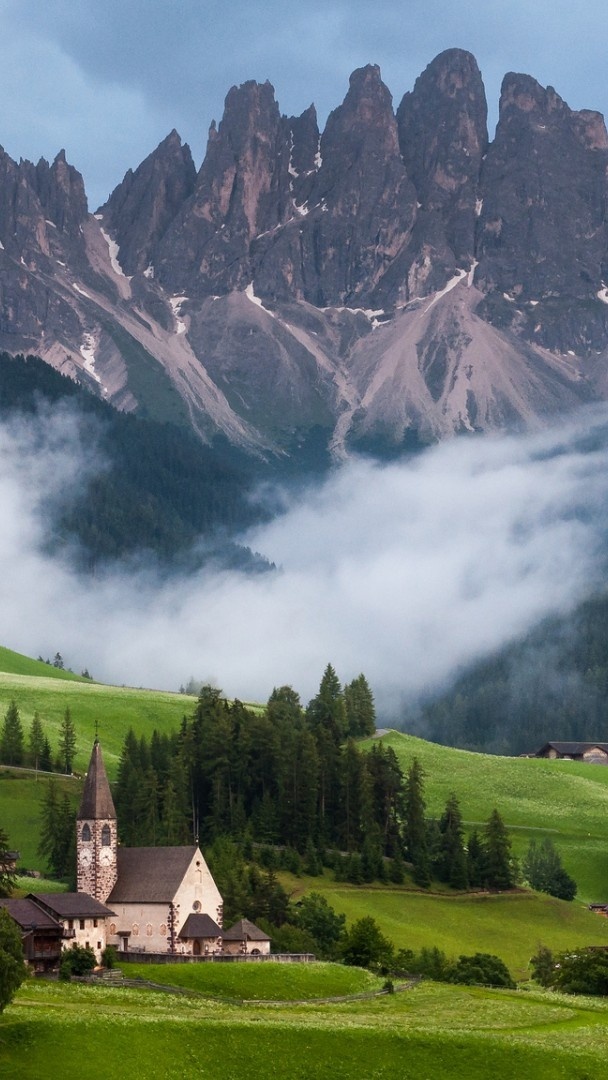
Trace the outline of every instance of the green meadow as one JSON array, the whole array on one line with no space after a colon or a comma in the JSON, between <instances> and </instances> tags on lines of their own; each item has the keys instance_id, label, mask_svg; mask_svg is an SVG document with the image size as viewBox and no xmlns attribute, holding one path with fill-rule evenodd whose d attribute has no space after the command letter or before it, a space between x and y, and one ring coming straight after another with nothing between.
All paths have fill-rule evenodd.
<instances>
[{"instance_id":1,"label":"green meadow","mask_svg":"<svg viewBox=\"0 0 608 1080\"><path fill-rule=\"evenodd\" d=\"M600 1000L567 998L534 991L502 991L444 986L424 982L407 991L358 1002L290 1004L284 995L284 974L280 965L255 965L254 972L261 975L268 966L274 975L278 1005L247 1001L244 1006L136 989L106 988L29 980L0 1019L0 1074L16 1080L61 1076L65 1080L121 1080L132 1074L140 1080L257 1080L270 1074L276 1080L485 1080L608 1080L608 1063L605 1052L608 1035L608 1003ZM318 977L318 987L322 994L328 980Z\"/></svg>"},{"instance_id":2,"label":"green meadow","mask_svg":"<svg viewBox=\"0 0 608 1080\"><path fill-rule=\"evenodd\" d=\"M383 738L383 743L393 748L403 769L407 770L414 756L418 757L425 773L425 793L428 813L439 817L450 793L456 792L467 828L483 824L495 806L510 829L515 855L523 854L531 838L551 837L561 853L565 868L577 881L579 888L578 898L585 902L608 902L608 768L573 762L501 757L443 747L406 734L391 732Z\"/></svg>"},{"instance_id":3,"label":"green meadow","mask_svg":"<svg viewBox=\"0 0 608 1080\"><path fill-rule=\"evenodd\" d=\"M518 982L529 978L528 962L541 942L558 951L584 944L608 945L608 920L589 912L584 905L557 900L544 894L525 891L501 894L427 893L397 886L352 886L335 883L327 877L299 879L286 875L280 876L295 898L303 892L313 890L321 892L336 911L345 914L348 924L372 913L385 935L399 948L418 949L436 945L452 957L477 952L487 952L501 956Z\"/></svg>"}]
</instances>

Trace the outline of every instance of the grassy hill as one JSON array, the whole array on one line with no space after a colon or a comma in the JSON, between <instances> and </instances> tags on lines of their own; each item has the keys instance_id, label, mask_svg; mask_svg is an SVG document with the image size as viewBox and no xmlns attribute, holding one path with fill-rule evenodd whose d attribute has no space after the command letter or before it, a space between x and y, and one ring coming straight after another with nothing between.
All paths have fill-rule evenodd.
<instances>
[{"instance_id":1,"label":"grassy hill","mask_svg":"<svg viewBox=\"0 0 608 1080\"><path fill-rule=\"evenodd\" d=\"M89 682L86 678L60 668L56 668L40 660L36 660L0 645L0 672L37 677L48 677L66 681Z\"/></svg>"},{"instance_id":2,"label":"grassy hill","mask_svg":"<svg viewBox=\"0 0 608 1080\"><path fill-rule=\"evenodd\" d=\"M68 705L77 731L77 742L74 772L84 772L88 764L97 722L108 774L111 779L115 776L124 737L131 726L138 735L150 737L155 728L168 732L177 730L184 715L192 713L196 699L187 695L162 691L110 686L84 680L63 680L49 675L50 668L41 664L45 671L43 676L0 671L0 717L4 715L11 700L16 700L26 735L35 711L38 711L54 752L58 744L61 721Z\"/></svg>"},{"instance_id":3,"label":"grassy hill","mask_svg":"<svg viewBox=\"0 0 608 1080\"><path fill-rule=\"evenodd\" d=\"M221 968L213 977L232 979L231 996L240 972L248 979L241 998L249 998L255 975L267 980L269 967L276 983L276 998L285 1003L271 1006L250 1000L240 1005L133 989L91 987L31 980L20 989L15 1001L0 1018L0 1073L16 1080L29 1080L36 1076L60 1076L67 1080L122 1080L135 1061L138 1080L175 1080L194 1076L212 1080L257 1080L271 1072L275 1080L418 1080L422 1077L448 1077L452 1080L525 1077L531 1080L608 1080L605 1046L608 1035L608 1004L603 1000L566 998L539 992L497 991L423 983L403 993L340 1004L289 1004L284 976L296 977L294 970L283 971L280 965L239 966L236 970ZM319 996L323 995L328 980L318 975Z\"/></svg>"},{"instance_id":4,"label":"grassy hill","mask_svg":"<svg viewBox=\"0 0 608 1080\"><path fill-rule=\"evenodd\" d=\"M310 890L322 893L335 910L346 915L348 925L360 918L372 914L387 937L399 948L418 949L435 945L453 957L478 951L493 953L505 961L517 981L529 978L528 962L541 941L557 952L583 944L608 945L608 920L589 912L585 905L557 900L544 894L522 891L503 894L461 894L450 892L422 892L409 887L373 885L364 887L339 884L326 875L321 878L298 878L283 873L280 880L295 898Z\"/></svg>"},{"instance_id":5,"label":"grassy hill","mask_svg":"<svg viewBox=\"0 0 608 1080\"><path fill-rule=\"evenodd\" d=\"M608 768L573 762L501 757L448 748L397 732L392 732L383 737L384 744L393 747L403 769L407 770L414 755L419 758L425 773L425 794L429 815L440 816L450 791L456 793L468 828L486 821L492 809L497 808L511 832L515 854L522 855L531 837L550 836L562 854L564 865L579 885L579 899L589 902L608 902Z\"/></svg>"}]
</instances>

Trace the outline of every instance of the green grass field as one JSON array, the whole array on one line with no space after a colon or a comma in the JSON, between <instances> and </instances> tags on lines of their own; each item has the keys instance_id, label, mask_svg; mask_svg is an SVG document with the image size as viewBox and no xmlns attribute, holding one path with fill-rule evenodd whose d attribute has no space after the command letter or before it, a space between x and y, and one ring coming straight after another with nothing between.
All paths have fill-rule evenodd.
<instances>
[{"instance_id":1,"label":"green grass field","mask_svg":"<svg viewBox=\"0 0 608 1080\"><path fill-rule=\"evenodd\" d=\"M531 837L550 836L560 851L565 867L578 883L580 899L586 902L608 902L608 768L573 762L501 757L443 747L406 734L391 732L381 741L394 749L405 772L415 755L419 758L425 773L425 794L428 812L434 816L440 816L450 791L457 794L466 825L482 824L495 806L510 829L516 856L523 854Z\"/></svg>"},{"instance_id":2,"label":"green grass field","mask_svg":"<svg viewBox=\"0 0 608 1080\"><path fill-rule=\"evenodd\" d=\"M0 1019L0 1075L17 1080L34 1080L41 1076L77 1080L122 1080L130 1074L141 1080L258 1080L269 1075L280 1080L472 1080L608 1080L608 1063L605 1052L608 1035L608 1003L599 1000L567 998L534 992L493 991L422 983L404 993L349 1004L265 1005L261 1003L237 1006L140 990L100 988L29 981Z\"/></svg>"},{"instance_id":3,"label":"green grass field","mask_svg":"<svg viewBox=\"0 0 608 1080\"><path fill-rule=\"evenodd\" d=\"M63 681L50 677L33 678L27 675L0 672L0 716L4 715L11 700L16 700L26 736L34 713L38 711L54 752L57 748L61 721L68 705L77 731L77 748L74 768L76 772L84 772L88 765L97 721L108 775L114 778L125 735L131 726L140 735L150 736L155 728L168 732L177 730L184 715L191 715L196 702L195 698L177 693L122 687L79 681Z\"/></svg>"},{"instance_id":4,"label":"green grass field","mask_svg":"<svg viewBox=\"0 0 608 1080\"><path fill-rule=\"evenodd\" d=\"M80 676L62 669L56 668L39 660L35 660L0 645L0 672L4 672L37 677L48 677L66 681L75 681L82 682L89 681Z\"/></svg>"},{"instance_id":5,"label":"green grass field","mask_svg":"<svg viewBox=\"0 0 608 1080\"><path fill-rule=\"evenodd\" d=\"M271 963L227 964L218 963L184 964L127 964L122 969L128 978L140 977L155 983L178 986L214 997L243 1001L300 1001L318 998L344 996L374 991L382 988L383 980L364 969L330 963L286 964Z\"/></svg>"},{"instance_id":6,"label":"green grass field","mask_svg":"<svg viewBox=\"0 0 608 1080\"><path fill-rule=\"evenodd\" d=\"M347 924L372 913L385 935L399 948L414 948L436 945L452 957L478 951L496 954L504 960L517 981L529 978L528 962L541 942L558 951L584 944L608 945L608 920L591 913L581 904L556 900L543 894L524 892L492 895L428 894L395 886L376 886L360 887L337 884L327 877L298 879L287 874L280 877L295 897L305 891L315 890L322 893L335 910L346 915Z\"/></svg>"}]
</instances>

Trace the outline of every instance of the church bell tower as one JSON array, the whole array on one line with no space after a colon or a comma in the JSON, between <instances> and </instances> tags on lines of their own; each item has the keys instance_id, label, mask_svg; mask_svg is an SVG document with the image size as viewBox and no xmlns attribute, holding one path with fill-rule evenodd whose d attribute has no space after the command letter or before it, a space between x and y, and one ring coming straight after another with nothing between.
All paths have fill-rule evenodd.
<instances>
[{"instance_id":1,"label":"church bell tower","mask_svg":"<svg viewBox=\"0 0 608 1080\"><path fill-rule=\"evenodd\" d=\"M102 903L106 901L116 883L117 875L117 824L116 813L98 739L94 743L77 820L77 890L88 894Z\"/></svg>"}]
</instances>

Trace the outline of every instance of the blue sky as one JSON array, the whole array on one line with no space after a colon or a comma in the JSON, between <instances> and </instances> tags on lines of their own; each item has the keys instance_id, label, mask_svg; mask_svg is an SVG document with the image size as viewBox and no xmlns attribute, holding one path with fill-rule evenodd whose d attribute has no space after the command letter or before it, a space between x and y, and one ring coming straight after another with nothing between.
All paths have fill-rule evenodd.
<instances>
[{"instance_id":1,"label":"blue sky","mask_svg":"<svg viewBox=\"0 0 608 1080\"><path fill-rule=\"evenodd\" d=\"M396 103L438 52L454 46L473 51L481 68L487 92L491 126L495 123L501 79L508 70L524 72L555 88L572 107L608 110L608 20L601 0L580 0L576 8L569 0L512 0L508 3L487 0L317 0L265 0L264 4L233 0L0 0L0 29L3 45L0 73L0 142L13 157L52 158L61 147L84 175L92 210L103 200L129 167L135 167L174 126L190 144L197 166L203 157L209 121L221 118L224 97L231 86L250 78L272 81L283 113L299 113L314 100L321 120L344 98L351 70L371 61L379 64Z\"/></svg>"}]
</instances>

